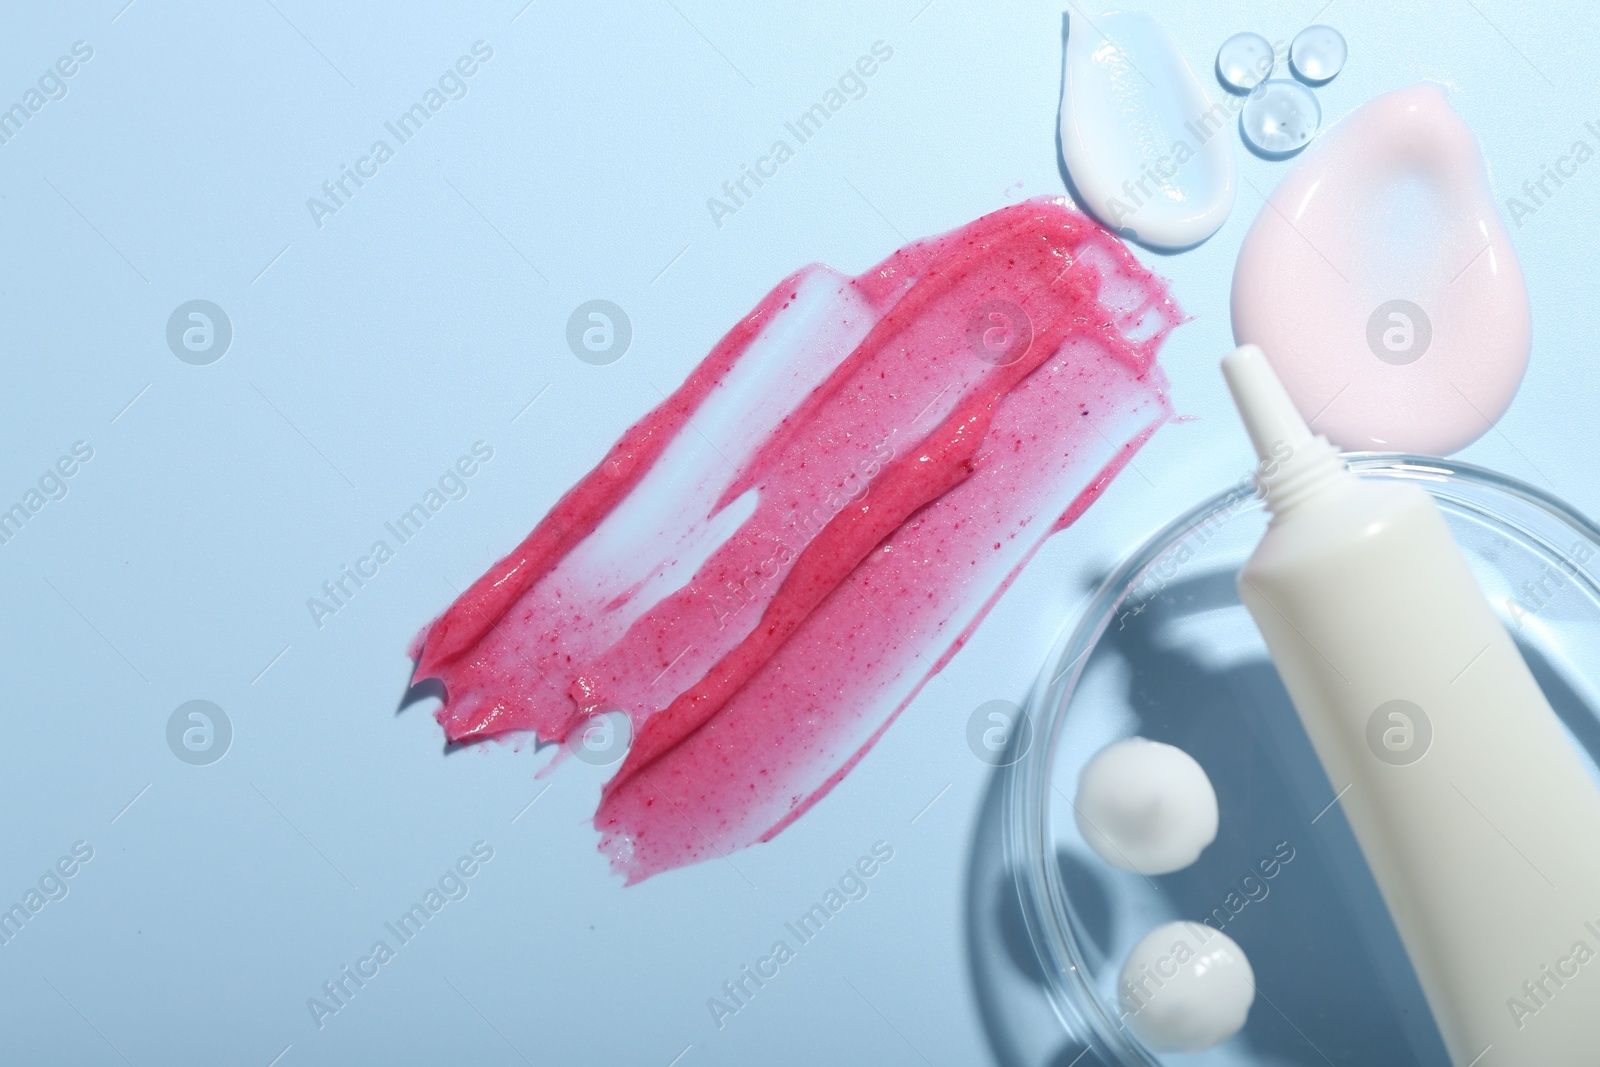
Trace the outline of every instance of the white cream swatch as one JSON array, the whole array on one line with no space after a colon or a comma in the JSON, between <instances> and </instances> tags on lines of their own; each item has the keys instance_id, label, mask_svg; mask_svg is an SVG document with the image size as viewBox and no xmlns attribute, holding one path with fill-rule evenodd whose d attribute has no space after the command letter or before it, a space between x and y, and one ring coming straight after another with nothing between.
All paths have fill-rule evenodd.
<instances>
[{"instance_id":1,"label":"white cream swatch","mask_svg":"<svg viewBox=\"0 0 1600 1067\"><path fill-rule=\"evenodd\" d=\"M1233 113L1215 104L1167 31L1146 12L1113 12L1091 20L1073 13L1068 26L1060 117L1062 153L1070 177L1084 206L1112 229L1146 245L1163 249L1187 248L1209 238L1227 218L1235 198L1236 174L1230 125Z\"/></svg>"}]
</instances>

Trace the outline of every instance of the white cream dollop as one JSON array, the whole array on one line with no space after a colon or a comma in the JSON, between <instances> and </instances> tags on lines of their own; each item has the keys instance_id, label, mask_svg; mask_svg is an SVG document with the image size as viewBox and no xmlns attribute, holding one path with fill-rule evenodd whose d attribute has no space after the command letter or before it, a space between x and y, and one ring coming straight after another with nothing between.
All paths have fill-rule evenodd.
<instances>
[{"instance_id":1,"label":"white cream dollop","mask_svg":"<svg viewBox=\"0 0 1600 1067\"><path fill-rule=\"evenodd\" d=\"M1204 769L1187 753L1171 745L1136 736L1110 745L1095 755L1080 774L1074 807L1077 825L1083 838L1103 860L1115 867L1148 875L1169 873L1191 865L1216 837L1219 819L1216 793Z\"/></svg>"}]
</instances>

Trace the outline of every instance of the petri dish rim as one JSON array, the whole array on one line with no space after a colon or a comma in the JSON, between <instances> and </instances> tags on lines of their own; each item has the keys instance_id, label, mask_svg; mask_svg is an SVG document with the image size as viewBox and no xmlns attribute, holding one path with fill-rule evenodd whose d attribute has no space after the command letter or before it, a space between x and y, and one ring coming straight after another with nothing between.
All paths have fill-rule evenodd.
<instances>
[{"instance_id":1,"label":"petri dish rim","mask_svg":"<svg viewBox=\"0 0 1600 1067\"><path fill-rule=\"evenodd\" d=\"M1123 600L1134 590L1150 568L1204 524L1263 509L1253 481L1248 479L1199 502L1155 532L1116 566L1062 629L1030 693L1027 706L1034 742L1008 770L1002 815L1003 853L1015 879L1022 918L1045 977L1050 1005L1069 1036L1093 1048L1106 1062L1133 1067L1161 1067L1161 1063L1128 1034L1103 1002L1090 981L1087 958L1072 927L1067 892L1054 855L1049 798L1062 727L1081 673ZM1534 524L1552 525L1589 544L1600 557L1600 526L1555 496L1503 473L1452 459L1403 453L1349 453L1343 458L1360 477L1416 482L1454 509L1513 534L1554 556L1568 552ZM1590 599L1600 603L1600 588L1586 570L1578 569L1568 577L1586 589ZM1484 506L1485 494L1507 507Z\"/></svg>"}]
</instances>

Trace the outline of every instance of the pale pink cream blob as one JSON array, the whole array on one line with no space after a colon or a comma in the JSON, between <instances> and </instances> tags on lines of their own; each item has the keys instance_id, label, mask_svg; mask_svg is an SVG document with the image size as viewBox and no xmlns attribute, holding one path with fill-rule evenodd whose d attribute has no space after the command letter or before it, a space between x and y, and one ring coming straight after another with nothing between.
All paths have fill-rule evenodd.
<instances>
[{"instance_id":1,"label":"pale pink cream blob","mask_svg":"<svg viewBox=\"0 0 1600 1067\"><path fill-rule=\"evenodd\" d=\"M1074 520L1170 413L1154 354L1180 316L1161 284L1113 236L1056 200L1035 200L999 211L944 236L913 243L854 279L815 265L788 277L724 337L673 395L624 434L598 466L560 499L526 539L418 636L416 679L441 678L448 696L437 716L453 742L530 729L542 740L563 741L594 713L621 709L631 719L634 742L595 814L603 850L630 882L771 838L836 784L960 645L1045 537ZM1002 306L1020 309L1026 321L993 315Z\"/></svg>"},{"instance_id":2,"label":"pale pink cream blob","mask_svg":"<svg viewBox=\"0 0 1600 1067\"><path fill-rule=\"evenodd\" d=\"M1507 410L1524 374L1531 343L1530 309L1522 274L1494 202L1476 140L1434 84L1423 84L1380 96L1328 131L1274 192L1244 240L1233 278L1232 317L1236 341L1260 345L1312 428L1346 450L1394 450L1446 455L1484 434Z\"/></svg>"}]
</instances>

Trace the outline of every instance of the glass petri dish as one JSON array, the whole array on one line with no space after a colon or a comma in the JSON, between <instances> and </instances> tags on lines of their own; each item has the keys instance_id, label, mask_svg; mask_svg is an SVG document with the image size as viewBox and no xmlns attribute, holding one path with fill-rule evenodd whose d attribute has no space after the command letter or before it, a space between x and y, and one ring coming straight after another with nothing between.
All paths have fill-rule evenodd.
<instances>
[{"instance_id":1,"label":"glass petri dish","mask_svg":"<svg viewBox=\"0 0 1600 1067\"><path fill-rule=\"evenodd\" d=\"M1159 531L1106 577L1058 640L1028 700L1034 742L1012 767L1003 788L1003 850L1050 1005L1069 1039L1060 1063L1226 1067L1303 1064L1450 1064L1408 959L1336 797L1233 583L1265 529L1268 515L1247 482L1206 500ZM1345 457L1362 478L1418 483L1435 498L1483 590L1518 644L1594 779L1600 779L1600 597L1591 562L1600 556L1600 528L1549 494L1495 472L1451 460L1396 454L1357 454ZM1151 878L1114 869L1095 856L1078 832L1071 807L1081 769L1104 745L1136 734L1179 746L1202 763L1217 790L1221 815L1217 840L1186 870ZM1208 919L1242 946L1256 972L1257 996L1244 1029L1229 1041L1201 1053L1158 1054L1146 1049L1120 1021L1116 980L1127 953L1148 931L1168 921Z\"/></svg>"}]
</instances>

